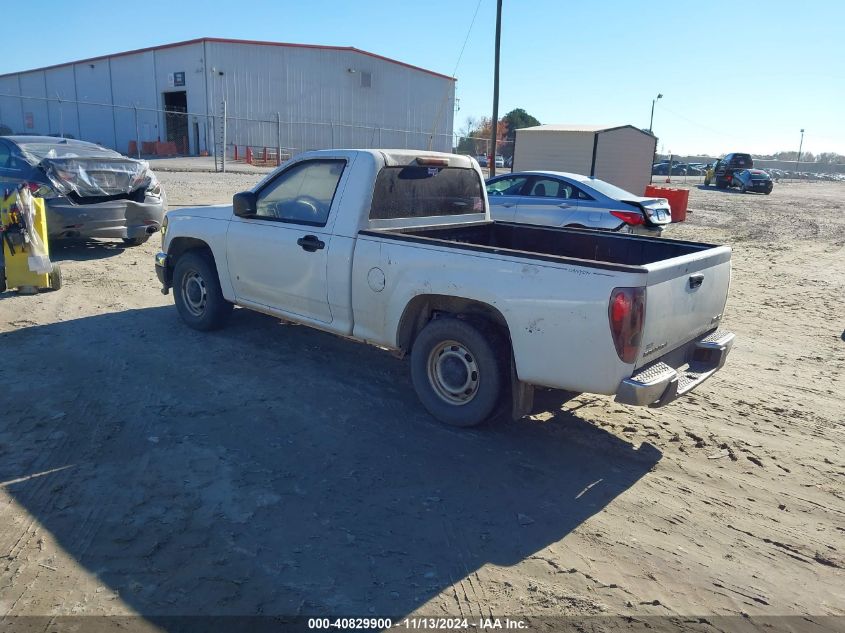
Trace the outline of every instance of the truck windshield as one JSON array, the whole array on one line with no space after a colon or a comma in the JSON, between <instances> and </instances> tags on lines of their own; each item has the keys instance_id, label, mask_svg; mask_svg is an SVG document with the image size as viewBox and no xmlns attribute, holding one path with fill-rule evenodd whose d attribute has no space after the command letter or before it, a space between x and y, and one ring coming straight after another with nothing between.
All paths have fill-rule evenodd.
<instances>
[{"instance_id":1,"label":"truck windshield","mask_svg":"<svg viewBox=\"0 0 845 633\"><path fill-rule=\"evenodd\" d=\"M370 213L370 219L388 219L484 213L482 182L476 171L468 168L436 167L417 165L386 167L379 172L375 185Z\"/></svg>"}]
</instances>

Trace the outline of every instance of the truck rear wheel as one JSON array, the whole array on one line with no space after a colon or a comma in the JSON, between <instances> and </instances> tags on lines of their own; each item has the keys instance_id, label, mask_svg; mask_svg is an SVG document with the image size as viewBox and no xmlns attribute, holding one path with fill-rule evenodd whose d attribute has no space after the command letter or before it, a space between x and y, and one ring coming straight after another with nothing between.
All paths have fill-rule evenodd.
<instances>
[{"instance_id":1,"label":"truck rear wheel","mask_svg":"<svg viewBox=\"0 0 845 633\"><path fill-rule=\"evenodd\" d=\"M498 337L491 333L483 332L468 322L455 318L439 318L429 322L414 341L411 357L411 376L418 398L431 415L443 423L459 427L472 427L494 417L505 384L503 367L499 359L501 348Z\"/></svg>"},{"instance_id":2,"label":"truck rear wheel","mask_svg":"<svg viewBox=\"0 0 845 633\"><path fill-rule=\"evenodd\" d=\"M223 326L234 306L223 297L215 265L210 254L200 250L192 250L184 254L177 260L173 277L174 300L179 314L183 321L192 328L203 331L217 329Z\"/></svg>"}]
</instances>

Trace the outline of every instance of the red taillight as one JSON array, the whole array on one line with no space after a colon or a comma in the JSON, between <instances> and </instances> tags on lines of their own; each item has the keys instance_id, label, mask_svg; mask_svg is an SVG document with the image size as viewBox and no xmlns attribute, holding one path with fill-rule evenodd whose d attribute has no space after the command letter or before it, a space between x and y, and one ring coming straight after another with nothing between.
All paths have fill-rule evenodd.
<instances>
[{"instance_id":1,"label":"red taillight","mask_svg":"<svg viewBox=\"0 0 845 633\"><path fill-rule=\"evenodd\" d=\"M645 288L615 288L611 294L608 312L610 327L615 347L620 360L626 363L633 363L636 359L640 349L645 310Z\"/></svg>"},{"instance_id":2,"label":"red taillight","mask_svg":"<svg viewBox=\"0 0 845 633\"><path fill-rule=\"evenodd\" d=\"M732 175L726 175L725 179L729 182L733 181L732 180Z\"/></svg>"},{"instance_id":3,"label":"red taillight","mask_svg":"<svg viewBox=\"0 0 845 633\"><path fill-rule=\"evenodd\" d=\"M644 223L644 218L642 213L634 211L611 211L611 215L630 225L639 225Z\"/></svg>"},{"instance_id":4,"label":"red taillight","mask_svg":"<svg viewBox=\"0 0 845 633\"><path fill-rule=\"evenodd\" d=\"M26 183L31 193L35 193L38 192L41 187L41 185L37 183L31 182L27 183Z\"/></svg>"}]
</instances>

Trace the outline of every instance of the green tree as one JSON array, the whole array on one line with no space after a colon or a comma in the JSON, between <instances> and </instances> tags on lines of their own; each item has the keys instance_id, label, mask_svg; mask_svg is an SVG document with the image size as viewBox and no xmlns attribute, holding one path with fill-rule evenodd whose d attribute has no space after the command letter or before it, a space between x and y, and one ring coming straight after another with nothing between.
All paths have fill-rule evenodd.
<instances>
[{"instance_id":1,"label":"green tree","mask_svg":"<svg viewBox=\"0 0 845 633\"><path fill-rule=\"evenodd\" d=\"M492 122L489 116L478 119L469 117L459 132L457 152L463 154L476 155L489 153L490 149L489 139L492 133ZM506 158L512 157L516 129L538 125L541 122L520 107L511 111L502 117L497 125L498 153Z\"/></svg>"},{"instance_id":2,"label":"green tree","mask_svg":"<svg viewBox=\"0 0 845 633\"><path fill-rule=\"evenodd\" d=\"M501 153L507 158L512 157L513 153L516 129L540 125L540 121L521 108L516 108L505 115L502 120L507 126L507 133L504 140L510 141L503 146Z\"/></svg>"}]
</instances>

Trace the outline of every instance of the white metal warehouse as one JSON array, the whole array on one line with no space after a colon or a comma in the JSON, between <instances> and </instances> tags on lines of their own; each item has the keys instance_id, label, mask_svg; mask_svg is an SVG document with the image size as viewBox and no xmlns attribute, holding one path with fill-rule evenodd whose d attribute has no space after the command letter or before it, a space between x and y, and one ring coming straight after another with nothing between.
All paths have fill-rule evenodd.
<instances>
[{"instance_id":1,"label":"white metal warehouse","mask_svg":"<svg viewBox=\"0 0 845 633\"><path fill-rule=\"evenodd\" d=\"M0 124L15 133L67 135L127 152L131 142L174 142L181 153L213 152L222 146L225 126L227 151L232 152L234 144L281 149L285 153L332 147L400 147L451 151L456 81L451 77L350 47L308 45L209 38L202 38L0 76ZM226 125L221 124L225 101Z\"/></svg>"},{"instance_id":2,"label":"white metal warehouse","mask_svg":"<svg viewBox=\"0 0 845 633\"><path fill-rule=\"evenodd\" d=\"M632 125L614 126L568 125L541 125L516 130L513 166L513 171L550 170L574 173L595 177L613 184L639 196L643 195L646 187L651 182L651 170L656 144L656 137Z\"/></svg>"}]
</instances>

